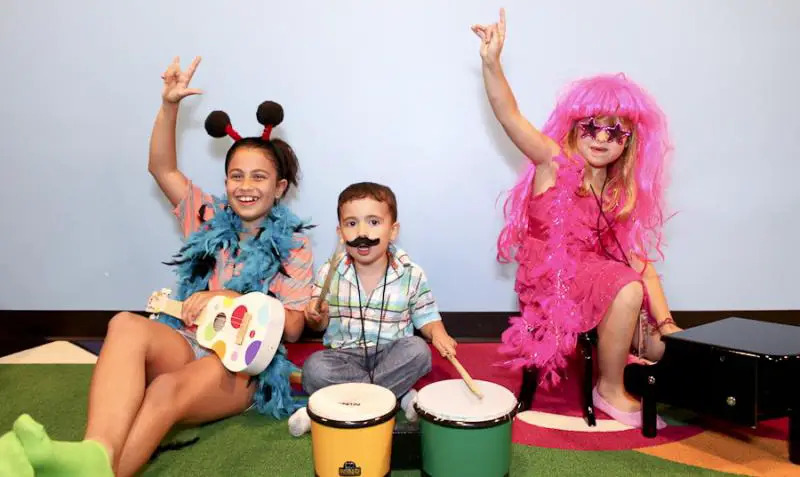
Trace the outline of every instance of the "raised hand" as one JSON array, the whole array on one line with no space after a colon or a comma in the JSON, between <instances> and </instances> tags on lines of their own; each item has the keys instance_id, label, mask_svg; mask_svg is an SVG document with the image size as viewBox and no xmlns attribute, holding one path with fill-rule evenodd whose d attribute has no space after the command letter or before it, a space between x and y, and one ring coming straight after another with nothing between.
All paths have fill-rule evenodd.
<instances>
[{"instance_id":1,"label":"raised hand","mask_svg":"<svg viewBox=\"0 0 800 477\"><path fill-rule=\"evenodd\" d=\"M470 28L481 40L480 56L485 63L494 63L499 62L499 58L503 47L506 32L505 11L502 7L500 13L499 22L488 25L474 25Z\"/></svg>"},{"instance_id":2,"label":"raised hand","mask_svg":"<svg viewBox=\"0 0 800 477\"><path fill-rule=\"evenodd\" d=\"M202 58L196 56L186 71L181 71L179 57L175 57L173 61L162 76L164 83L164 87L162 91L162 100L169 103L177 103L185 97L197 94L202 94L202 90L189 88L189 84Z\"/></svg>"}]
</instances>

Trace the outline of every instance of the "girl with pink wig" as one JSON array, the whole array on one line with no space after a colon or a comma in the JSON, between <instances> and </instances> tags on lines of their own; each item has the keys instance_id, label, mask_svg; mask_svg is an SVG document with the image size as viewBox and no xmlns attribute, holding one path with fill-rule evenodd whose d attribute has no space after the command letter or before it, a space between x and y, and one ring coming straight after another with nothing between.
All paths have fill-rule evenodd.
<instances>
[{"instance_id":1,"label":"girl with pink wig","mask_svg":"<svg viewBox=\"0 0 800 477\"><path fill-rule=\"evenodd\" d=\"M566 90L540 132L520 112L499 61L505 35L505 13L501 9L499 23L471 27L481 40L482 71L486 90L494 114L514 144L529 158L530 165L509 194L504 210L506 222L498 240L498 260L518 262L515 289L519 296L520 316L511 318L509 328L503 333L501 351L511 356L508 362L513 368L534 367L540 371L541 385L558 384L568 357L575 351L578 334L597 328L599 377L592 394L595 406L620 422L641 427L640 403L623 388L623 373L632 345L646 360L658 360L663 352L660 336L680 330L672 318L653 261L661 255L665 169L670 147L665 116L649 94L622 74L597 76L576 81Z\"/></svg>"}]
</instances>

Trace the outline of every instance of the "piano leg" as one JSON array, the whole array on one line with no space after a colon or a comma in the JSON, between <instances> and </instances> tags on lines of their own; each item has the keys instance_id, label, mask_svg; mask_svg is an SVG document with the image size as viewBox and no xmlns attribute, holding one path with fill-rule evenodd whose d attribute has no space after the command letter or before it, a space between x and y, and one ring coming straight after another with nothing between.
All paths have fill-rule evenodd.
<instances>
[{"instance_id":1,"label":"piano leg","mask_svg":"<svg viewBox=\"0 0 800 477\"><path fill-rule=\"evenodd\" d=\"M789 460L795 464L800 464L800 406L795 405L791 410L789 416L789 434L788 438L789 452ZM798 402L796 398L794 402Z\"/></svg>"},{"instance_id":2,"label":"piano leg","mask_svg":"<svg viewBox=\"0 0 800 477\"><path fill-rule=\"evenodd\" d=\"M586 421L588 426L592 427L596 426L596 418L594 408L592 395L593 383L593 375L592 344L588 333L580 333L579 338L581 346L581 351L584 362L584 368L582 388L584 412Z\"/></svg>"},{"instance_id":3,"label":"piano leg","mask_svg":"<svg viewBox=\"0 0 800 477\"><path fill-rule=\"evenodd\" d=\"M646 373L642 397L642 433L644 437L652 438L656 437L657 433L656 420L657 416L656 409L656 378L653 373Z\"/></svg>"},{"instance_id":4,"label":"piano leg","mask_svg":"<svg viewBox=\"0 0 800 477\"><path fill-rule=\"evenodd\" d=\"M519 395L519 400L522 412L523 411L531 409L534 397L538 384L539 374L537 369L533 367L528 368L523 368L522 375L522 382Z\"/></svg>"}]
</instances>

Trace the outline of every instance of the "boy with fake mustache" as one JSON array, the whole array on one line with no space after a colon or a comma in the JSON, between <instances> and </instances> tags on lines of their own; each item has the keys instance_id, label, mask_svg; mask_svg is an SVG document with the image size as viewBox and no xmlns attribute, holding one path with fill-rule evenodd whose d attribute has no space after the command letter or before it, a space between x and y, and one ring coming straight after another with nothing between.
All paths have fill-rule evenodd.
<instances>
[{"instance_id":1,"label":"boy with fake mustache","mask_svg":"<svg viewBox=\"0 0 800 477\"><path fill-rule=\"evenodd\" d=\"M443 356L455 356L457 343L445 330L435 301L422 268L411 261L408 255L393 244L399 229L396 198L391 189L383 185L365 182L350 185L339 196L337 233L346 246L346 255L342 260L334 261L335 269L331 278L329 296L320 298L321 290L332 263L326 262L318 272L310 302L305 310L306 325L316 331L325 330L323 341L326 349L315 353L306 360L303 369L303 388L310 394L329 385L356 382L368 382L390 389L399 400L407 418L413 422L417 417L413 407L417 392L411 388L417 381L431 370L431 352L425 340L413 334L416 327ZM289 427L291 435L298 436L310 431L310 420L306 408L301 408L289 418Z\"/></svg>"}]
</instances>

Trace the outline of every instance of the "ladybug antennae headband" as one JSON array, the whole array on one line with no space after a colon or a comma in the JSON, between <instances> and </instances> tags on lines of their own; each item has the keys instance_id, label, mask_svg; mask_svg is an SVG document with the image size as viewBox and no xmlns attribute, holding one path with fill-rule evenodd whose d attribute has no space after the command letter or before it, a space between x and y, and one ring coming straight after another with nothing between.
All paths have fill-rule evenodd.
<instances>
[{"instance_id":1,"label":"ladybug antennae headband","mask_svg":"<svg viewBox=\"0 0 800 477\"><path fill-rule=\"evenodd\" d=\"M261 135L261 139L269 142L271 134L273 128L281 123L284 117L283 110L280 104L270 101L265 101L259 105L256 115L258 122L265 127ZM209 135L213 137L220 138L226 136L230 136L234 141L238 141L242 139L241 135L234 129L231 123L230 118L224 111L217 110L211 112L208 116L205 122L205 128Z\"/></svg>"}]
</instances>

